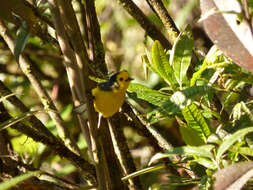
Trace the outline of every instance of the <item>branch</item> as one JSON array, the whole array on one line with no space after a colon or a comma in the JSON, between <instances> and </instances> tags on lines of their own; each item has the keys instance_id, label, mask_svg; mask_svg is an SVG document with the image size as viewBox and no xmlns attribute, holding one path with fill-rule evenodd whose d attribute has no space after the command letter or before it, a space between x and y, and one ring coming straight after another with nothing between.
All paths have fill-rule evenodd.
<instances>
[{"instance_id":1,"label":"branch","mask_svg":"<svg viewBox=\"0 0 253 190\"><path fill-rule=\"evenodd\" d=\"M31 83L39 97L45 109L48 113L51 118L55 123L58 131L59 136L64 140L65 144L71 148L74 151L78 153L80 152L75 142L71 137L67 127L65 125L59 113L52 100L45 89L43 87L39 78L31 72L31 64L26 57L22 54L21 54L18 61L20 67ZM7 28L1 20L0 21L0 34L8 46L12 53L14 53L14 41L9 33L8 29Z\"/></svg>"},{"instance_id":2,"label":"branch","mask_svg":"<svg viewBox=\"0 0 253 190\"><path fill-rule=\"evenodd\" d=\"M54 28L54 26L50 19L49 19L45 16L40 13L40 9L39 11L38 8L34 6L29 2L25 0L23 0L24 5L28 7L33 11L34 15L38 17L39 19L47 24L51 27Z\"/></svg>"},{"instance_id":3,"label":"branch","mask_svg":"<svg viewBox=\"0 0 253 190\"><path fill-rule=\"evenodd\" d=\"M86 44L87 46L88 44L88 33L87 26L86 13L86 9L82 1L83 0L77 0L77 5L79 9L81 17L80 15L80 19L78 19L78 23L80 27L80 30L82 34L84 41Z\"/></svg>"},{"instance_id":4,"label":"branch","mask_svg":"<svg viewBox=\"0 0 253 190\"><path fill-rule=\"evenodd\" d=\"M137 21L149 36L154 40L158 40L162 44L165 49L171 49L171 45L167 39L157 28L145 15L137 6L133 1L129 0L119 0L120 4L124 7L131 16L137 20Z\"/></svg>"},{"instance_id":5,"label":"branch","mask_svg":"<svg viewBox=\"0 0 253 190\"><path fill-rule=\"evenodd\" d=\"M134 162L127 144L126 139L123 133L122 129L120 125L120 118L118 113L111 118L108 119L108 123L112 139L115 151L119 160L123 171L125 176L130 174L134 172L136 172L136 168ZM135 190L139 190L143 189L139 178L137 177L129 180L131 187L131 189ZM117 123L119 125L114 125Z\"/></svg>"},{"instance_id":6,"label":"branch","mask_svg":"<svg viewBox=\"0 0 253 190\"><path fill-rule=\"evenodd\" d=\"M148 0L152 6L155 10L155 11L159 16L165 27L170 37L171 42L174 43L176 39L180 32L177 28L173 20L170 16L168 12L164 6L162 1L160 0Z\"/></svg>"},{"instance_id":7,"label":"branch","mask_svg":"<svg viewBox=\"0 0 253 190\"><path fill-rule=\"evenodd\" d=\"M128 117L132 118L135 123L136 127L137 125L139 129L143 131L143 134L145 134L145 136L150 137L149 133L150 134L152 134L153 138L155 138L156 143L160 146L160 148L165 150L169 150L173 147L172 146L166 139L162 137L160 133L152 126L143 118L142 118L138 112L138 111L126 104L123 105L124 111L128 110L127 111L126 113L130 116ZM148 132L146 131L147 129L148 131ZM137 116L138 115L140 116Z\"/></svg>"},{"instance_id":8,"label":"branch","mask_svg":"<svg viewBox=\"0 0 253 190\"><path fill-rule=\"evenodd\" d=\"M86 11L87 27L89 44L90 52L90 58L93 62L93 69L95 69L95 73L97 73L100 77L104 78L104 75L108 73L107 68L105 62L105 54L103 44L101 39L100 28L97 16L95 7L94 0L88 0L86 1L85 2Z\"/></svg>"},{"instance_id":9,"label":"branch","mask_svg":"<svg viewBox=\"0 0 253 190\"><path fill-rule=\"evenodd\" d=\"M124 103L122 107L123 112L127 114L131 119L132 117L132 122L129 123L129 125L132 125L134 129L135 130L136 130L138 134L144 137L146 137L149 142L149 144L153 147L155 152L162 152L164 148L160 146L157 140L143 124L140 120L135 114L132 110L132 109L129 104L125 103Z\"/></svg>"}]
</instances>

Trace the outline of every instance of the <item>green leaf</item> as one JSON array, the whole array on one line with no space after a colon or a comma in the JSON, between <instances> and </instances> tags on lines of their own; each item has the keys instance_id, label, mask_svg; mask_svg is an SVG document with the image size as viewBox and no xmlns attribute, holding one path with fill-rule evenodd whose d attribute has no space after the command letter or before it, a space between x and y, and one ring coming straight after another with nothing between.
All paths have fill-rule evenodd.
<instances>
[{"instance_id":1,"label":"green leaf","mask_svg":"<svg viewBox=\"0 0 253 190\"><path fill-rule=\"evenodd\" d=\"M213 93L214 89L212 87L208 86L191 86L193 87L189 87L181 91L183 92L188 99L192 99L196 96L201 96L205 95L209 93Z\"/></svg>"},{"instance_id":2,"label":"green leaf","mask_svg":"<svg viewBox=\"0 0 253 190\"><path fill-rule=\"evenodd\" d=\"M11 139L11 143L14 151L20 154L20 155L24 155L27 154L31 156L32 154L34 160L37 155L38 157L38 154L40 143L35 141L27 136L23 134L20 135L16 136Z\"/></svg>"},{"instance_id":3,"label":"green leaf","mask_svg":"<svg viewBox=\"0 0 253 190\"><path fill-rule=\"evenodd\" d=\"M5 190L9 189L19 183L34 176L36 176L40 174L42 172L38 171L34 171L36 172L28 172L25 174L23 174L19 176L13 178L5 182L1 183L0 184L0 188L1 190Z\"/></svg>"},{"instance_id":4,"label":"green leaf","mask_svg":"<svg viewBox=\"0 0 253 190\"><path fill-rule=\"evenodd\" d=\"M191 62L192 52L193 47L194 43L192 33L189 24L185 31L182 32L178 37L175 43L174 43L170 57L170 65L172 65L174 72L175 77L181 89L182 89L183 85L187 85L189 82L187 78L187 73L186 75L189 66Z\"/></svg>"},{"instance_id":5,"label":"green leaf","mask_svg":"<svg viewBox=\"0 0 253 190\"><path fill-rule=\"evenodd\" d=\"M197 107L193 102L190 106L186 106L182 111L184 118L187 122L188 126L193 129L193 130L197 132L199 138L200 138L205 142L207 142L208 135L209 137L211 133L210 129L201 113Z\"/></svg>"},{"instance_id":6,"label":"green leaf","mask_svg":"<svg viewBox=\"0 0 253 190\"><path fill-rule=\"evenodd\" d=\"M174 74L171 66L162 46L159 41L155 41L152 47L152 58L153 64L156 70L157 71L158 71L161 77L174 89L175 89L173 80Z\"/></svg>"},{"instance_id":7,"label":"green leaf","mask_svg":"<svg viewBox=\"0 0 253 190\"><path fill-rule=\"evenodd\" d=\"M165 165L164 164L160 164L160 165L153 166L137 171L126 176L120 179L123 181L125 181L129 179L133 178L137 176L142 175L146 173L147 173L158 170L165 168Z\"/></svg>"},{"instance_id":8,"label":"green leaf","mask_svg":"<svg viewBox=\"0 0 253 190\"><path fill-rule=\"evenodd\" d=\"M253 122L253 115L251 111L243 101L241 101L241 105L244 112L245 111L247 115L248 115L251 122Z\"/></svg>"},{"instance_id":9,"label":"green leaf","mask_svg":"<svg viewBox=\"0 0 253 190\"><path fill-rule=\"evenodd\" d=\"M157 106L160 106L168 100L168 96L163 93L159 92L160 91L153 90L143 85L134 83L131 83L128 89L128 91L136 93L138 98L145 100L150 103Z\"/></svg>"},{"instance_id":10,"label":"green leaf","mask_svg":"<svg viewBox=\"0 0 253 190\"><path fill-rule=\"evenodd\" d=\"M153 72L157 74L159 74L159 73L153 65L152 62L152 57L150 52L146 49L145 48L146 54L147 55L143 55L142 58L142 62L144 62L147 67Z\"/></svg>"},{"instance_id":11,"label":"green leaf","mask_svg":"<svg viewBox=\"0 0 253 190\"><path fill-rule=\"evenodd\" d=\"M199 136L197 132L188 126L186 125L180 125L179 129L180 131L180 133L184 141L187 145L193 146L197 146L204 145L205 143L205 141L201 138L199 138Z\"/></svg>"},{"instance_id":12,"label":"green leaf","mask_svg":"<svg viewBox=\"0 0 253 190\"><path fill-rule=\"evenodd\" d=\"M194 159L193 162L196 162L201 165L205 167L213 170L217 169L217 167L214 162L213 163L210 159L204 158L196 158L198 159Z\"/></svg>"},{"instance_id":13,"label":"green leaf","mask_svg":"<svg viewBox=\"0 0 253 190\"><path fill-rule=\"evenodd\" d=\"M212 88L208 86L192 86L194 87L190 87L181 91L178 91L173 94L170 99L165 100L165 102L156 110L158 111L162 114L166 116L169 115L171 115L179 111L185 107L185 106L190 105L191 101L192 98L193 100L195 96L200 96L213 92L213 88Z\"/></svg>"},{"instance_id":14,"label":"green leaf","mask_svg":"<svg viewBox=\"0 0 253 190\"><path fill-rule=\"evenodd\" d=\"M233 146L229 149L232 153L233 152L245 155L252 156L253 156L253 149L248 147L239 147Z\"/></svg>"},{"instance_id":15,"label":"green leaf","mask_svg":"<svg viewBox=\"0 0 253 190\"><path fill-rule=\"evenodd\" d=\"M208 66L213 64L217 62L221 53L217 48L215 45L209 50L209 51L204 60L202 65L200 69L194 73L192 79L191 77L190 86L194 86L196 82L196 81L200 79L202 74L208 67Z\"/></svg>"},{"instance_id":16,"label":"green leaf","mask_svg":"<svg viewBox=\"0 0 253 190\"><path fill-rule=\"evenodd\" d=\"M31 111L24 113L17 117L13 118L10 119L0 124L0 131L5 129L11 126L12 125L13 125L33 115L38 112L40 111L38 110L36 111Z\"/></svg>"},{"instance_id":17,"label":"green leaf","mask_svg":"<svg viewBox=\"0 0 253 190\"><path fill-rule=\"evenodd\" d=\"M220 146L217 151L216 160L220 159L223 154L237 141L242 138L247 134L253 132L253 127L247 127L249 128L245 128L240 130L236 132L228 138L224 140L224 141Z\"/></svg>"},{"instance_id":18,"label":"green leaf","mask_svg":"<svg viewBox=\"0 0 253 190\"><path fill-rule=\"evenodd\" d=\"M214 145L204 145L202 146L188 146L176 147L169 151L166 151L166 153L158 153L154 155L151 159L149 163L149 165L155 161L160 159L174 156L178 155L187 156L194 156L210 158L212 159L213 157L213 153L212 155L211 151L214 147Z\"/></svg>"},{"instance_id":19,"label":"green leaf","mask_svg":"<svg viewBox=\"0 0 253 190\"><path fill-rule=\"evenodd\" d=\"M14 44L14 55L16 59L17 60L18 60L20 55L23 51L26 45L28 39L30 35L28 31L28 27L25 21L24 21L21 26L19 30L16 38Z\"/></svg>"}]
</instances>

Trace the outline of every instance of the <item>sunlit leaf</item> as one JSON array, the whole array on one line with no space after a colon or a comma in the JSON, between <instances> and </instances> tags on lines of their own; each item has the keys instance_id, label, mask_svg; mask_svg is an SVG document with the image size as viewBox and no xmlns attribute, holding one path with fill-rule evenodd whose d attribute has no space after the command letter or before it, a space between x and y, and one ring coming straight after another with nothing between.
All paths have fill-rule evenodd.
<instances>
[{"instance_id":1,"label":"sunlit leaf","mask_svg":"<svg viewBox=\"0 0 253 190\"><path fill-rule=\"evenodd\" d=\"M216 160L220 159L223 154L237 141L245 136L246 134L251 133L253 132L253 127L249 127L247 128L241 129L236 132L229 137L223 141L223 142L219 147L217 151Z\"/></svg>"},{"instance_id":2,"label":"sunlit leaf","mask_svg":"<svg viewBox=\"0 0 253 190\"><path fill-rule=\"evenodd\" d=\"M253 156L253 149L248 147L240 147L232 146L229 150L229 151L234 152L245 155L252 156Z\"/></svg>"},{"instance_id":3,"label":"sunlit leaf","mask_svg":"<svg viewBox=\"0 0 253 190\"><path fill-rule=\"evenodd\" d=\"M191 146L175 147L171 150L167 151L164 153L158 153L154 155L151 159L149 163L149 165L155 161L164 158L171 157L176 155L189 156L196 156L210 158L212 159L213 157L213 153L212 155L211 150L215 147L212 145L204 145L202 146Z\"/></svg>"},{"instance_id":4,"label":"sunlit leaf","mask_svg":"<svg viewBox=\"0 0 253 190\"><path fill-rule=\"evenodd\" d=\"M192 29L188 26L178 37L176 41L173 46L170 56L170 65L174 66L173 67L175 77L181 89L182 89L183 84L188 84L189 82L186 74L189 66L191 62L192 52L193 47L194 43L192 34L191 30Z\"/></svg>"},{"instance_id":5,"label":"sunlit leaf","mask_svg":"<svg viewBox=\"0 0 253 190\"><path fill-rule=\"evenodd\" d=\"M215 163L209 159L205 158L199 158L195 159L191 162L196 162L201 165L209 169L215 170L216 168L217 170L217 165L215 165Z\"/></svg>"},{"instance_id":6,"label":"sunlit leaf","mask_svg":"<svg viewBox=\"0 0 253 190\"><path fill-rule=\"evenodd\" d=\"M200 138L205 142L207 142L208 135L209 137L211 133L210 129L201 113L195 104L192 103L190 106L186 106L182 111L182 113L189 127L191 128L196 132L197 132L199 138Z\"/></svg>"},{"instance_id":7,"label":"sunlit leaf","mask_svg":"<svg viewBox=\"0 0 253 190\"><path fill-rule=\"evenodd\" d=\"M154 66L159 73L162 78L169 83L169 84L174 90L174 84L173 80L174 74L172 68L166 55L162 46L159 41L155 41L152 48L152 61Z\"/></svg>"},{"instance_id":8,"label":"sunlit leaf","mask_svg":"<svg viewBox=\"0 0 253 190\"><path fill-rule=\"evenodd\" d=\"M217 48L217 46L212 46L212 47L209 51L204 60L199 70L194 73L193 74L193 75L190 82L190 86L194 86L197 80L201 79L201 76L203 72L207 69L208 69L208 65L209 66L216 63L219 58L220 54L221 56L221 50L220 52Z\"/></svg>"},{"instance_id":9,"label":"sunlit leaf","mask_svg":"<svg viewBox=\"0 0 253 190\"><path fill-rule=\"evenodd\" d=\"M134 83L131 83L128 89L128 91L136 93L138 98L145 100L150 103L157 106L161 106L164 102L165 103L168 98L168 96L163 93L162 93L159 91L153 90L143 85Z\"/></svg>"}]
</instances>

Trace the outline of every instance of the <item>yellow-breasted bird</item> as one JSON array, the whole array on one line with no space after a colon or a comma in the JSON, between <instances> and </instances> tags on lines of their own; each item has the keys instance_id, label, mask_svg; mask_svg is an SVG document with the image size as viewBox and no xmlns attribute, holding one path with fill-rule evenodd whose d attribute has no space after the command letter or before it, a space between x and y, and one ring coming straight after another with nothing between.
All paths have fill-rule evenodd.
<instances>
[{"instance_id":1,"label":"yellow-breasted bird","mask_svg":"<svg viewBox=\"0 0 253 190\"><path fill-rule=\"evenodd\" d=\"M110 77L108 81L100 83L99 83L97 87L92 90L92 94L94 97L94 106L96 111L98 112L105 118L111 117L113 115L117 112L118 112L124 101L126 91L132 79L129 75L127 71L121 71L117 73L116 73Z\"/></svg>"}]
</instances>

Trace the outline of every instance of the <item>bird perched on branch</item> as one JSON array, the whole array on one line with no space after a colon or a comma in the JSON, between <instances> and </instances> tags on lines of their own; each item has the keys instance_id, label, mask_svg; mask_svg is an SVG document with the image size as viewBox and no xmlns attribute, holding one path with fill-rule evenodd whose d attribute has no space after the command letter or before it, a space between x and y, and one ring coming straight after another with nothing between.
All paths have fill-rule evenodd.
<instances>
[{"instance_id":1,"label":"bird perched on branch","mask_svg":"<svg viewBox=\"0 0 253 190\"><path fill-rule=\"evenodd\" d=\"M108 81L100 83L99 83L97 87L92 90L92 94L94 97L94 107L96 111L100 113L100 116L99 123L102 115L105 118L111 117L113 115L117 112L118 112L124 101L126 91L129 85L131 80L133 80L129 75L127 71L121 71L117 73L116 73L110 77Z\"/></svg>"}]
</instances>

